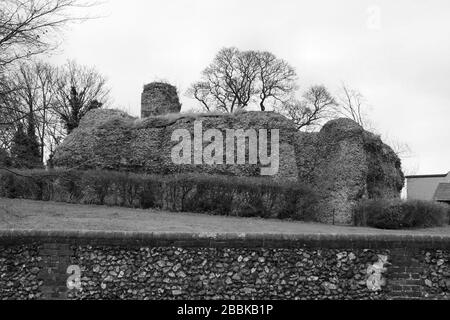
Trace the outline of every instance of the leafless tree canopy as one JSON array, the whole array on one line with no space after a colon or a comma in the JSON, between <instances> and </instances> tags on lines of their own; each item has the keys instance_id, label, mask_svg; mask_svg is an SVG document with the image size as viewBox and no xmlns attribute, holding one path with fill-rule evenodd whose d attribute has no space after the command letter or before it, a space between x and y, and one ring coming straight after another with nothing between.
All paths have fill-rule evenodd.
<instances>
[{"instance_id":1,"label":"leafless tree canopy","mask_svg":"<svg viewBox=\"0 0 450 320\"><path fill-rule=\"evenodd\" d=\"M241 52L235 48L223 48L216 56L212 64L205 69L202 73L202 81L194 83L189 91L193 97L200 101L204 108L208 110L215 109L226 112L232 112L246 107L250 101L255 91L254 81L257 75L256 68L256 63L254 56L251 52Z\"/></svg>"},{"instance_id":2,"label":"leafless tree canopy","mask_svg":"<svg viewBox=\"0 0 450 320\"><path fill-rule=\"evenodd\" d=\"M55 38L55 32L59 32L61 28L71 21L86 19L79 17L74 17L68 14L71 9L82 7L88 7L92 5L88 3L77 0L2 0L0 3L0 68L4 68L16 61L46 52L56 47Z\"/></svg>"},{"instance_id":3,"label":"leafless tree canopy","mask_svg":"<svg viewBox=\"0 0 450 320\"><path fill-rule=\"evenodd\" d=\"M57 48L61 32L68 23L90 19L78 9L89 8L99 3L82 0L0 0L0 149L11 150L11 143L15 134L19 128L28 128L28 133L36 136L40 149L41 160L44 161L44 154L50 155L67 133L78 125L79 119L90 109L101 107L107 102L109 90L105 87L105 79L93 69L83 67L71 62L61 68L56 68L46 63L36 61L36 56L43 53L48 53Z\"/></svg>"},{"instance_id":4,"label":"leafless tree canopy","mask_svg":"<svg viewBox=\"0 0 450 320\"><path fill-rule=\"evenodd\" d=\"M18 102L17 95L15 94L16 90L13 83L5 78L7 77L0 74L0 149L9 149L12 138L17 128L16 126L17 122L25 118L26 114L17 108Z\"/></svg>"},{"instance_id":5,"label":"leafless tree canopy","mask_svg":"<svg viewBox=\"0 0 450 320\"><path fill-rule=\"evenodd\" d=\"M66 65L59 69L57 79L54 85L55 95L55 111L60 117L69 133L78 126L80 119L90 110L104 106L108 104L110 90L106 85L106 79L98 72L93 68L82 66L73 61L69 61Z\"/></svg>"},{"instance_id":6,"label":"leafless tree canopy","mask_svg":"<svg viewBox=\"0 0 450 320\"><path fill-rule=\"evenodd\" d=\"M60 142L63 136L61 123L55 110L56 105L54 85L56 81L56 68L47 63L39 62L31 62L27 64L22 64L18 71L14 75L13 79L16 90L16 109L26 116L28 122L32 119L34 125L40 146L40 153L43 161L46 152L51 153L56 145Z\"/></svg>"},{"instance_id":7,"label":"leafless tree canopy","mask_svg":"<svg viewBox=\"0 0 450 320\"><path fill-rule=\"evenodd\" d=\"M411 148L407 143L394 138L388 137L384 137L384 141L388 144L397 155L399 158L404 159L409 158L413 156L413 153Z\"/></svg>"},{"instance_id":8,"label":"leafless tree canopy","mask_svg":"<svg viewBox=\"0 0 450 320\"><path fill-rule=\"evenodd\" d=\"M272 54L268 52L250 51L240 51L236 48L223 48L216 56L213 62L202 72L202 80L193 84L188 91L188 95L198 100L204 109L210 111L214 109L226 112L234 112L243 109L253 102L258 102L260 108L264 111L267 103L272 102L274 104L287 98L295 88L296 72L286 61L277 58Z\"/></svg>"},{"instance_id":9,"label":"leafless tree canopy","mask_svg":"<svg viewBox=\"0 0 450 320\"><path fill-rule=\"evenodd\" d=\"M284 114L294 122L298 130L303 130L310 131L315 129L322 125L324 121L328 120L335 116L334 108L337 104L334 98L323 85L316 85L310 87L303 95L301 100L297 100L297 99L289 101L281 105L277 110Z\"/></svg>"},{"instance_id":10,"label":"leafless tree canopy","mask_svg":"<svg viewBox=\"0 0 450 320\"><path fill-rule=\"evenodd\" d=\"M1 0L0 5L0 141L3 148L8 148L11 137L18 124L30 115L30 107L37 118L38 114L47 112L47 105L41 110L42 104L36 101L43 93L38 90L46 90L50 89L49 83L46 79L49 74L41 70L29 70L37 67L37 65L29 66L24 65L24 60L39 54L48 52L58 46L57 35L68 22L76 20L81 20L85 18L70 15L72 9L94 5L80 0ZM42 88L38 89L37 82L41 82Z\"/></svg>"},{"instance_id":11,"label":"leafless tree canopy","mask_svg":"<svg viewBox=\"0 0 450 320\"><path fill-rule=\"evenodd\" d=\"M67 133L77 126L81 117L89 110L101 107L108 102L109 90L106 86L106 80L94 69L81 66L72 61L59 68L54 67L49 64L41 62L31 62L22 64L18 69L10 73L5 90L9 90L8 94L0 95L0 146L8 150L14 134L19 126L26 127L33 125L40 145L40 152L43 162L45 157L52 154L56 146L60 143Z\"/></svg>"},{"instance_id":12,"label":"leafless tree canopy","mask_svg":"<svg viewBox=\"0 0 450 320\"><path fill-rule=\"evenodd\" d=\"M0 74L0 125L8 125L12 124L16 121L26 116L26 114L21 112L21 110L17 110L17 97L15 93L17 89L12 81L6 75Z\"/></svg>"},{"instance_id":13,"label":"leafless tree canopy","mask_svg":"<svg viewBox=\"0 0 450 320\"><path fill-rule=\"evenodd\" d=\"M349 118L353 120L366 129L369 124L369 119L368 119L364 96L357 90L351 88L345 84L343 84L341 90L341 94L339 95L339 99L337 107L335 109L338 116Z\"/></svg>"},{"instance_id":14,"label":"leafless tree canopy","mask_svg":"<svg viewBox=\"0 0 450 320\"><path fill-rule=\"evenodd\" d=\"M264 111L267 103L271 103L273 107L286 101L286 100L296 88L296 84L295 83L297 76L294 68L289 65L286 61L276 58L276 56L269 52L256 52L259 76L257 92L259 93L260 102L259 103L261 111Z\"/></svg>"},{"instance_id":15,"label":"leafless tree canopy","mask_svg":"<svg viewBox=\"0 0 450 320\"><path fill-rule=\"evenodd\" d=\"M69 15L69 10L77 8L91 6L95 3L82 2L82 0L1 0L0 5L0 125L5 126L21 120L27 116L27 112L18 107L17 82L17 69L20 65L15 62L20 62L35 55L49 51L57 46L56 35L70 21L87 19Z\"/></svg>"}]
</instances>

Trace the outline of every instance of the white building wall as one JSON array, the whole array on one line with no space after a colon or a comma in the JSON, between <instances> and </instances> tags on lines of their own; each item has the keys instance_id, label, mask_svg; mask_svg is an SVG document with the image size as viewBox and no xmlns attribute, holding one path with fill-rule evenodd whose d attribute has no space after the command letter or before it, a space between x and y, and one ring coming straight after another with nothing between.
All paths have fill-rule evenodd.
<instances>
[{"instance_id":1,"label":"white building wall","mask_svg":"<svg viewBox=\"0 0 450 320\"><path fill-rule=\"evenodd\" d=\"M411 177L407 178L407 199L420 200L432 200L436 190L439 183L450 183L450 171L446 176L440 177Z\"/></svg>"}]
</instances>

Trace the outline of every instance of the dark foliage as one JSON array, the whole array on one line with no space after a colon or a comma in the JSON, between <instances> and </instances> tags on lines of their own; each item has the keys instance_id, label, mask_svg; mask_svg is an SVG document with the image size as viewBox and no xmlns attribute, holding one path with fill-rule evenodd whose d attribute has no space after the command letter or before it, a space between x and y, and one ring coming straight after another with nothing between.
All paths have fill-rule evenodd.
<instances>
[{"instance_id":1,"label":"dark foliage","mask_svg":"<svg viewBox=\"0 0 450 320\"><path fill-rule=\"evenodd\" d=\"M377 228L388 229L424 228L429 227L441 226L447 222L449 217L450 206L431 201L427 201L411 200L405 201L397 199L388 200L384 199L378 199L376 200L366 200L362 201L355 207L354 214L354 224L358 226L368 226Z\"/></svg>"},{"instance_id":2,"label":"dark foliage","mask_svg":"<svg viewBox=\"0 0 450 320\"><path fill-rule=\"evenodd\" d=\"M4 149L0 147L0 166L6 167L10 167L12 164L11 158L7 151Z\"/></svg>"},{"instance_id":3,"label":"dark foliage","mask_svg":"<svg viewBox=\"0 0 450 320\"><path fill-rule=\"evenodd\" d=\"M0 170L0 196L12 198L25 198L39 200L50 200L77 203L116 205L120 206L144 208L160 208L165 210L176 211L202 212L220 215L290 219L301 220L315 220L315 210L318 198L315 191L298 183L281 183L262 178L203 175L194 174L157 176L110 171L89 170L85 171L49 170L23 170L16 173Z\"/></svg>"},{"instance_id":4,"label":"dark foliage","mask_svg":"<svg viewBox=\"0 0 450 320\"><path fill-rule=\"evenodd\" d=\"M29 124L26 133L23 126L19 125L13 138L11 149L12 166L16 168L34 168L42 166L40 148L35 132L34 128L32 123Z\"/></svg>"}]
</instances>

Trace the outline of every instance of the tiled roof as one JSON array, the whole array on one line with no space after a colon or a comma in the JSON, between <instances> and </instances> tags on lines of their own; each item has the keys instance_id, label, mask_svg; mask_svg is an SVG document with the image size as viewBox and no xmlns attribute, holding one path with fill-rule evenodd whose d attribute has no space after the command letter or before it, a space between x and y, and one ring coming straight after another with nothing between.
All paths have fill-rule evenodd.
<instances>
[{"instance_id":1,"label":"tiled roof","mask_svg":"<svg viewBox=\"0 0 450 320\"><path fill-rule=\"evenodd\" d=\"M440 183L438 186L434 196L434 200L439 201L450 201L450 183Z\"/></svg>"}]
</instances>

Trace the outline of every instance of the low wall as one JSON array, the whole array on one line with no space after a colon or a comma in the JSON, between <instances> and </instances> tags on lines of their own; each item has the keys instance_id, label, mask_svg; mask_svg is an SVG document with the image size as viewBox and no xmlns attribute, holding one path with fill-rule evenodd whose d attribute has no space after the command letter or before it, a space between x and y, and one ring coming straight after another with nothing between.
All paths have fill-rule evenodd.
<instances>
[{"instance_id":1,"label":"low wall","mask_svg":"<svg viewBox=\"0 0 450 320\"><path fill-rule=\"evenodd\" d=\"M339 235L311 234L296 235L250 234L163 234L124 232L63 232L31 231L0 231L0 299L415 299L449 299L450 279L450 237L434 236Z\"/></svg>"}]
</instances>

